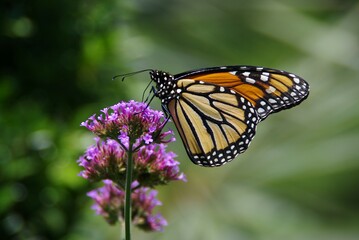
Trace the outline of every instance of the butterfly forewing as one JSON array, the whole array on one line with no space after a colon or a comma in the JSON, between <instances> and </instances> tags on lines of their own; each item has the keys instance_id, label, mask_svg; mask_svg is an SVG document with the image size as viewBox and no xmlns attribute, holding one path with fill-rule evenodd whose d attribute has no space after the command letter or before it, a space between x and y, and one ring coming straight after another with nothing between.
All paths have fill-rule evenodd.
<instances>
[{"instance_id":1,"label":"butterfly forewing","mask_svg":"<svg viewBox=\"0 0 359 240\"><path fill-rule=\"evenodd\" d=\"M196 81L201 81L214 84L232 89L251 102L255 107L258 114L263 121L270 113L277 112L284 109L290 108L298 104L306 98L309 92L309 85L300 77L291 73L274 69L258 67L244 66L230 66L228 67L224 67L203 69L178 75L175 75L176 80L182 77L190 78Z\"/></svg>"}]
</instances>

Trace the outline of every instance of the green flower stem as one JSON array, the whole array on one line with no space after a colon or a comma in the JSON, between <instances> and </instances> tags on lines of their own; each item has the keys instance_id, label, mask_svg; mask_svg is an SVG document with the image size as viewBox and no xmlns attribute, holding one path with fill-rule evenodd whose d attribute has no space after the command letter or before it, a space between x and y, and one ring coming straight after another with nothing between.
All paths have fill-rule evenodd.
<instances>
[{"instance_id":1,"label":"green flower stem","mask_svg":"<svg viewBox=\"0 0 359 240\"><path fill-rule=\"evenodd\" d=\"M132 157L133 151L132 152L133 145L130 141L129 147L127 153L128 158L127 163L126 173L125 200L124 219L125 217L125 240L131 240L131 218L132 220L131 213L131 195L132 191L131 186L132 182L133 166L133 161Z\"/></svg>"}]
</instances>

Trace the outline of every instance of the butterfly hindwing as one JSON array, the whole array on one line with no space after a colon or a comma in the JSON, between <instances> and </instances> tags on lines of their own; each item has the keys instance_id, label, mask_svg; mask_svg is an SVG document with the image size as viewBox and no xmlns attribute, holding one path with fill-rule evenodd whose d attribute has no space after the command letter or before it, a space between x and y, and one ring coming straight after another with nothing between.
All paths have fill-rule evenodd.
<instances>
[{"instance_id":1,"label":"butterfly hindwing","mask_svg":"<svg viewBox=\"0 0 359 240\"><path fill-rule=\"evenodd\" d=\"M254 135L259 118L251 102L242 97L236 92L229 89L200 81L196 81L189 79L180 79L177 84L180 94L178 99L175 99L169 102L168 107L175 124L180 133L182 139L188 154L194 163L205 166L219 166L230 161L240 153L246 150Z\"/></svg>"}]
</instances>

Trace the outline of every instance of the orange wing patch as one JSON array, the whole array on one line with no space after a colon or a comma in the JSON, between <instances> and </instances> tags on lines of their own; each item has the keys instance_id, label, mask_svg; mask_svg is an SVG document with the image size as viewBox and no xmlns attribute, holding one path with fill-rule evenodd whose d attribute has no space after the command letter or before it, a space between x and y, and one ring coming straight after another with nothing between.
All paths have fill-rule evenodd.
<instances>
[{"instance_id":1,"label":"orange wing patch","mask_svg":"<svg viewBox=\"0 0 359 240\"><path fill-rule=\"evenodd\" d=\"M224 73L218 73L204 74L200 74L192 77L190 78L196 81L203 81L203 82L216 84L221 86L231 88L237 84L238 84L238 80L239 80L237 76L227 72L222 72Z\"/></svg>"},{"instance_id":2,"label":"orange wing patch","mask_svg":"<svg viewBox=\"0 0 359 240\"><path fill-rule=\"evenodd\" d=\"M291 107L300 102L306 95L307 90L305 89L307 86L304 81L295 75L270 69L268 71L258 70L252 71L254 69L250 70L210 73L197 73L189 78L195 81L201 81L209 84L213 84L222 87L227 88L236 92L251 102L251 104L257 108L257 111L262 120L266 118L270 113Z\"/></svg>"},{"instance_id":3,"label":"orange wing patch","mask_svg":"<svg viewBox=\"0 0 359 240\"><path fill-rule=\"evenodd\" d=\"M281 83L287 86L288 87L292 87L293 85L293 81L286 76L277 74L271 74L271 78L276 80Z\"/></svg>"},{"instance_id":4,"label":"orange wing patch","mask_svg":"<svg viewBox=\"0 0 359 240\"><path fill-rule=\"evenodd\" d=\"M208 83L210 83L229 88L236 91L238 93L245 96L253 105L255 104L256 100L263 97L265 93L260 89L252 84L248 83L244 81L238 76L234 74L226 72L222 72L224 73L215 73L198 75L193 77L192 79L196 81L202 81Z\"/></svg>"}]
</instances>

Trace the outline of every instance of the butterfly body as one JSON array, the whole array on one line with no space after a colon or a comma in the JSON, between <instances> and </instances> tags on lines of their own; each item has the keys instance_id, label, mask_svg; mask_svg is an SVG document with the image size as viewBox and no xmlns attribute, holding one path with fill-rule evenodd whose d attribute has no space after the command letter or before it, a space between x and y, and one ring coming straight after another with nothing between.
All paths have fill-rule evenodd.
<instances>
[{"instance_id":1,"label":"butterfly body","mask_svg":"<svg viewBox=\"0 0 359 240\"><path fill-rule=\"evenodd\" d=\"M258 123L266 118L269 114L293 107L303 101L309 95L309 85L297 75L276 69L248 66L228 66L222 67L205 68L173 75L166 72L154 70L149 73L156 86L156 96L160 98L162 105L171 116L178 130L191 160L196 164L203 166L220 166L232 160L239 154L245 151L248 147L255 134Z\"/></svg>"}]
</instances>

